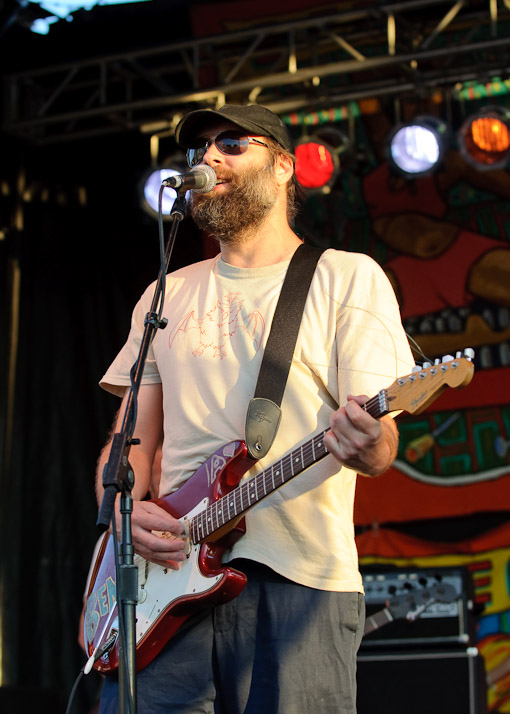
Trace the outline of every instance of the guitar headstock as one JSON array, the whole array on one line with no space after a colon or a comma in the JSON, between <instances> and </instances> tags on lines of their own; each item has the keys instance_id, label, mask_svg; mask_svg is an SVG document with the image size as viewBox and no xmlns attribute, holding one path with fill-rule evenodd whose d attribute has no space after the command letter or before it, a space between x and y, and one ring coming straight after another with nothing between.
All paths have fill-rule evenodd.
<instances>
[{"instance_id":1,"label":"guitar headstock","mask_svg":"<svg viewBox=\"0 0 510 714\"><path fill-rule=\"evenodd\" d=\"M448 355L441 360L436 360L434 364L425 363L421 366L416 366L411 374L396 380L386 391L390 411L403 410L412 414L419 414L433 402L447 387L460 388L467 386L471 382L474 372L474 366L472 360L475 354L471 348L467 348L463 353L458 352L455 357Z\"/></svg>"},{"instance_id":2,"label":"guitar headstock","mask_svg":"<svg viewBox=\"0 0 510 714\"><path fill-rule=\"evenodd\" d=\"M435 602L448 603L458 599L459 595L453 586L445 583L440 583L419 589L413 589L408 593L396 597L389 602L387 606L394 620L395 619L407 619L411 621L415 619L430 605Z\"/></svg>"}]
</instances>

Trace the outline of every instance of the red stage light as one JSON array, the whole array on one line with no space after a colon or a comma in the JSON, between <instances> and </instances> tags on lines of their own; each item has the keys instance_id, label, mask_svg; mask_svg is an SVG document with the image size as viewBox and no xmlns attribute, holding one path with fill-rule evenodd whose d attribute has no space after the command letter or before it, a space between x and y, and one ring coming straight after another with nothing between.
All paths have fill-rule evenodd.
<instances>
[{"instance_id":1,"label":"red stage light","mask_svg":"<svg viewBox=\"0 0 510 714\"><path fill-rule=\"evenodd\" d=\"M296 146L296 164L295 171L297 180L304 188L313 189L318 189L327 186L336 176L338 168L338 160L333 150L325 144L313 139L303 141Z\"/></svg>"}]
</instances>

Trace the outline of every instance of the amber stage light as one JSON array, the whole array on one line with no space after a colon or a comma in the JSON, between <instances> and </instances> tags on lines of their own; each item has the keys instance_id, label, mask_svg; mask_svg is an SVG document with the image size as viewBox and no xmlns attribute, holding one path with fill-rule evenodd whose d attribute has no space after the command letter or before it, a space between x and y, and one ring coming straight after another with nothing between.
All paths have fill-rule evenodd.
<instances>
[{"instance_id":1,"label":"amber stage light","mask_svg":"<svg viewBox=\"0 0 510 714\"><path fill-rule=\"evenodd\" d=\"M463 124L458 134L459 150L466 160L480 170L500 169L505 167L510 157L510 142L509 121L510 113L505 109L498 107L487 107L478 113L470 116Z\"/></svg>"}]
</instances>

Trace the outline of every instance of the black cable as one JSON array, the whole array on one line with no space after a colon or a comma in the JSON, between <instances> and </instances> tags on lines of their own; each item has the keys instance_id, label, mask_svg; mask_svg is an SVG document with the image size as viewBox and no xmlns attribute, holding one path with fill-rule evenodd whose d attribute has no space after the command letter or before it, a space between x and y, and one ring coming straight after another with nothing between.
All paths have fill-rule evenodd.
<instances>
[{"instance_id":1,"label":"black cable","mask_svg":"<svg viewBox=\"0 0 510 714\"><path fill-rule=\"evenodd\" d=\"M69 696L65 714L70 714L73 702L76 692L78 686L84 674L84 667L82 667L74 683Z\"/></svg>"}]
</instances>

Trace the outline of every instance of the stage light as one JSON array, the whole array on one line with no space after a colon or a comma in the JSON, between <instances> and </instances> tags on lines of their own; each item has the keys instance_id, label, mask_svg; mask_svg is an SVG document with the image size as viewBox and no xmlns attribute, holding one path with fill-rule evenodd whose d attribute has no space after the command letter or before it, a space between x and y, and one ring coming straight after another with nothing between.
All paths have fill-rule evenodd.
<instances>
[{"instance_id":1,"label":"stage light","mask_svg":"<svg viewBox=\"0 0 510 714\"><path fill-rule=\"evenodd\" d=\"M302 140L297 144L295 149L296 159L296 164L295 171L297 180L305 189L324 189L330 186L334 177L337 172L338 167L333 150L324 143L312 138Z\"/></svg>"},{"instance_id":2,"label":"stage light","mask_svg":"<svg viewBox=\"0 0 510 714\"><path fill-rule=\"evenodd\" d=\"M340 156L351 146L351 142L346 135L335 128L320 128L312 136L306 137L297 142L295 150L296 160L295 172L297 180L302 187L310 191L320 191L324 193L328 193L340 172L341 167Z\"/></svg>"},{"instance_id":3,"label":"stage light","mask_svg":"<svg viewBox=\"0 0 510 714\"><path fill-rule=\"evenodd\" d=\"M141 204L146 213L154 218L158 218L158 209L159 195L161 184L167 178L179 174L185 173L187 169L184 166L180 168L176 166L161 167L153 167L144 174L140 183L139 191L141 198ZM162 212L164 220L168 220L176 197L176 190L169 188L165 188L162 197Z\"/></svg>"},{"instance_id":4,"label":"stage light","mask_svg":"<svg viewBox=\"0 0 510 714\"><path fill-rule=\"evenodd\" d=\"M388 138L388 159L393 168L409 178L428 175L436 169L442 160L445 149L447 134L447 128L445 123L435 117L421 116L410 122L396 126Z\"/></svg>"},{"instance_id":5,"label":"stage light","mask_svg":"<svg viewBox=\"0 0 510 714\"><path fill-rule=\"evenodd\" d=\"M509 128L510 112L502 107L490 106L485 108L476 114L470 116L463 124L458 133L459 150L465 159L479 170L487 170L504 168L507 164L510 157L510 135Z\"/></svg>"}]
</instances>

